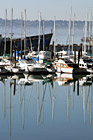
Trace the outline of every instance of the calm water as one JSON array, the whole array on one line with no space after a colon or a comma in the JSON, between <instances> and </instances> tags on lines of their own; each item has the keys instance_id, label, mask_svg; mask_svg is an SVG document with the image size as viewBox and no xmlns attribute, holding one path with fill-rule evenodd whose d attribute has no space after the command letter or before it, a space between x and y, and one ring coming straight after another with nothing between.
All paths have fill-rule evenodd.
<instances>
[{"instance_id":1,"label":"calm water","mask_svg":"<svg viewBox=\"0 0 93 140\"><path fill-rule=\"evenodd\" d=\"M93 119L92 117L93 113L92 109L93 105L93 77L89 76L85 77L80 76L78 79L79 75L75 76L69 75L63 74L59 76L47 75L48 76L40 75L39 76L33 75L28 75L17 77L19 76L1 76L0 79L0 115L0 139L5 140L21 140L19 139L26 140L24 139L31 140L38 140L36 139L43 140L51 139L55 140L59 139L60 140L84 140L92 140L93 138Z\"/></svg>"},{"instance_id":2,"label":"calm water","mask_svg":"<svg viewBox=\"0 0 93 140\"><path fill-rule=\"evenodd\" d=\"M93 77L88 76L86 77L77 76L67 75L63 74L57 77L49 75L47 76L41 75L35 76L37 75L33 75L27 76L29 75L21 76L0 76L0 140L32 140L45 140L49 139L54 140L93 140L93 117L92 119L93 112L92 107L93 109ZM62 44L66 44L68 33L68 28L56 28L56 43ZM83 29L81 28L77 29L76 27L75 32L75 43L80 43L80 40L83 35ZM30 25L27 29L27 35L33 35L38 34L38 27L34 28L30 28ZM20 26L16 27L13 27L14 37L20 37ZM4 36L4 25L0 30L0 31ZM9 36L10 30L10 26L7 29L7 36ZM46 33L50 32L52 28L46 28Z\"/></svg>"},{"instance_id":3,"label":"calm water","mask_svg":"<svg viewBox=\"0 0 93 140\"><path fill-rule=\"evenodd\" d=\"M60 27L56 27L55 34L56 38L55 36L56 40L55 43L58 44L66 44L68 43L67 39L68 41L68 35L69 35L68 31L69 31L67 26L63 25L65 26L60 25ZM81 39L84 35L83 31L84 31L83 29L84 27L80 25L76 26L75 27L74 42L74 43L79 44L81 43ZM13 38L16 38L21 37L21 22L19 22L20 24L14 22L13 27ZM28 25L27 27L26 25L26 36L37 35L38 33L38 26L34 26L34 27L29 24ZM4 35L3 36L4 38L5 34L5 29L4 22L2 25L0 22L0 34ZM6 31L6 36L9 37L10 37L11 29L11 24L7 24ZM53 31L53 26L48 26L48 24L46 28L45 26L45 33L50 33L52 29L52 33ZM41 28L41 34L43 34L42 29L42 25ZM23 29L23 38L24 36L24 27ZM53 36L51 42L51 44L53 40ZM72 44L72 41L71 42Z\"/></svg>"}]
</instances>

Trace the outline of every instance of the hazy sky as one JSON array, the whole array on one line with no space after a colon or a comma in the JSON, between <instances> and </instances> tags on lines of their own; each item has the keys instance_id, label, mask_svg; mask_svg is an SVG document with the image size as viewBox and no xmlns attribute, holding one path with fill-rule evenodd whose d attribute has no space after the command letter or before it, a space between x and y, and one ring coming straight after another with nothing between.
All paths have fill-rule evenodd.
<instances>
[{"instance_id":1,"label":"hazy sky","mask_svg":"<svg viewBox=\"0 0 93 140\"><path fill-rule=\"evenodd\" d=\"M89 13L89 9L93 10L93 0L0 0L0 18L4 18L5 14L5 10L7 7L8 15L8 19L10 19L11 15L11 8L13 8L14 14L14 18L20 18L21 14L22 11L24 15L24 9L26 9L27 13L27 19L32 20L38 19L39 12L41 12L42 16L45 20L54 19L54 16L57 18L55 19L68 20L70 16L70 10L72 5L72 11L73 15L76 14L76 19L79 20L84 20L86 15L87 14Z\"/></svg>"}]
</instances>

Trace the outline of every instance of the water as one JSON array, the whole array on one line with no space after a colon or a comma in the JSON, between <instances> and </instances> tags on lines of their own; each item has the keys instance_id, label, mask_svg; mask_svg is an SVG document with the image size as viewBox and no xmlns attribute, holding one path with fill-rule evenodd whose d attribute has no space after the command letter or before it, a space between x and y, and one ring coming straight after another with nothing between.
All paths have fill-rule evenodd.
<instances>
[{"instance_id":1,"label":"water","mask_svg":"<svg viewBox=\"0 0 93 140\"><path fill-rule=\"evenodd\" d=\"M23 140L27 139L30 140L30 139L37 140L37 139L44 140L51 139L55 140L57 139L62 140L60 139L69 140L83 140L81 139L88 140L92 140L93 138L93 119L92 117L93 113L92 109L93 105L93 77L89 76L86 77L86 76L78 78L80 76L79 75L73 79L73 76L71 75L62 74L61 77L62 78L51 75L44 76L40 75L38 76L34 75L26 76L0 76L1 80L0 81L0 133L0 139L4 140L8 140L12 139L14 140L18 140L22 139Z\"/></svg>"},{"instance_id":2,"label":"water","mask_svg":"<svg viewBox=\"0 0 93 140\"><path fill-rule=\"evenodd\" d=\"M92 111L93 105L93 77L87 76L83 76L79 78L79 75L74 77L74 79L72 75L65 75L65 74L60 77L51 76L44 76L40 75L36 76L23 76L17 77L19 76L0 76L0 133L0 139L3 140L26 140L24 139L31 140L45 140L49 139L54 140L82 140L93 140L93 109ZM66 44L68 33L68 28L64 27L65 28L61 28L57 27L56 30L56 44ZM75 43L81 43L81 38L83 35L83 28L75 28ZM32 28L31 29L29 25L26 30L27 30L27 35L34 35L38 34L38 26ZM14 37L20 37L21 31L19 26L13 27ZM0 27L0 31L4 37L4 26ZM45 32L47 33L51 31L51 27L46 27ZM10 36L10 25L7 29L7 36Z\"/></svg>"},{"instance_id":3,"label":"water","mask_svg":"<svg viewBox=\"0 0 93 140\"><path fill-rule=\"evenodd\" d=\"M64 21L63 24L59 22L57 23L56 24L56 30L55 32L56 36L55 34L56 38L55 36L56 40L55 43L58 44L64 44L64 45L68 44L68 41L69 31L67 23L66 22L66 26ZM81 43L81 39L84 35L83 31L84 25L82 25L79 23L75 23L75 30L74 39L74 43L79 44ZM26 25L26 36L37 35L39 32L38 26L37 22L33 23L37 25L34 25L30 22L28 21ZM13 21L13 38L21 38L21 21L15 21L17 20ZM11 31L11 21L8 21L7 23L6 36L9 37L10 37L11 33L10 35ZM5 28L4 24L5 24L3 20L0 24L0 34L4 35L3 36L4 38L5 34ZM50 25L48 27L47 23L48 24L47 22L45 28L45 33L50 33L52 31L53 33L53 23ZM22 27L23 29L22 33L24 38L24 27ZM43 30L41 25L41 34L43 34ZM53 38L52 36L51 45L53 42ZM72 36L71 38L71 45L72 43Z\"/></svg>"}]
</instances>

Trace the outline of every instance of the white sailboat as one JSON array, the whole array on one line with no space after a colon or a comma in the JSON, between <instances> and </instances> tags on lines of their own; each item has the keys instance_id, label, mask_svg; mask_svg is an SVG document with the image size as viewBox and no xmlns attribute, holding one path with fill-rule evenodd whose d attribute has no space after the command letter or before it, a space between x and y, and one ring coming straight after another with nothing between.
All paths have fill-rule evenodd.
<instances>
[{"instance_id":1,"label":"white sailboat","mask_svg":"<svg viewBox=\"0 0 93 140\"><path fill-rule=\"evenodd\" d=\"M33 63L29 66L28 67L29 72L33 72L33 73L37 72L38 73L47 72L47 70L44 64L34 63Z\"/></svg>"},{"instance_id":2,"label":"white sailboat","mask_svg":"<svg viewBox=\"0 0 93 140\"><path fill-rule=\"evenodd\" d=\"M26 60L19 60L17 64L17 65L20 69L24 70L24 72L38 73L38 72L42 73L43 72L47 72L47 70L44 64L37 63L33 61L34 62L30 62Z\"/></svg>"}]
</instances>

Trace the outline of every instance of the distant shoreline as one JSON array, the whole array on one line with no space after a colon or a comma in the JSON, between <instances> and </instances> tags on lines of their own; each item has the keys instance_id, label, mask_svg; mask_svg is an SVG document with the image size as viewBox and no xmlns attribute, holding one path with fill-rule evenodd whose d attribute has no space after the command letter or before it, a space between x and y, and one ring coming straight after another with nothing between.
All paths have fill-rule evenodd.
<instances>
[{"instance_id":1,"label":"distant shoreline","mask_svg":"<svg viewBox=\"0 0 93 140\"><path fill-rule=\"evenodd\" d=\"M68 27L69 21L67 20L56 20L56 27L60 27L64 26ZM38 26L38 20L32 20L34 21L28 20L27 19L26 23L28 27L29 25L34 27ZM45 20L45 26L47 27L48 26L52 27L54 23L54 21L52 20ZM85 21L75 21L75 26L79 27L77 26L81 27L84 27ZM21 19L14 19L13 21L14 27L16 25L17 26L21 24ZM0 19L0 26L4 26L5 22L5 20L1 18ZM11 20L8 20L7 18L7 26L11 24ZM72 22L73 22L73 21L72 20Z\"/></svg>"}]
</instances>

